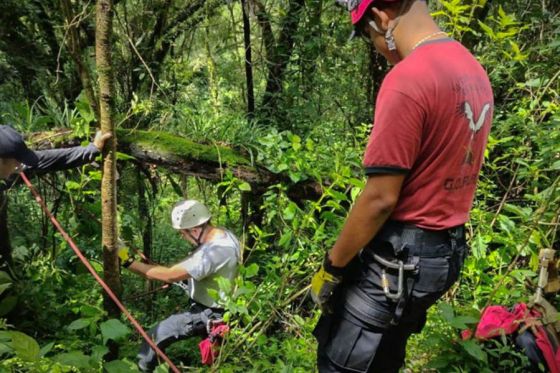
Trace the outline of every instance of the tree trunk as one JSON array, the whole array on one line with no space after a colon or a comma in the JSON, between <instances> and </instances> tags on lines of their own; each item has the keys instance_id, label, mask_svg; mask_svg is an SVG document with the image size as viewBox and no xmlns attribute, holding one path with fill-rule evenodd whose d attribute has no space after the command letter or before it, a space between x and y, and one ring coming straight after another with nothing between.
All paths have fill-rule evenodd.
<instances>
[{"instance_id":1,"label":"tree trunk","mask_svg":"<svg viewBox=\"0 0 560 373\"><path fill-rule=\"evenodd\" d=\"M2 269L6 266L11 266L12 263L11 246L8 225L8 199L7 195L4 191L0 191L0 269Z\"/></svg>"},{"instance_id":2,"label":"tree trunk","mask_svg":"<svg viewBox=\"0 0 560 373\"><path fill-rule=\"evenodd\" d=\"M103 176L101 186L102 210L102 233L104 274L105 280L110 288L120 297L122 290L119 272L119 267L117 251L117 241L118 237L117 226L116 172L116 136L113 119L113 80L111 55L112 19L113 12L112 5L112 0L98 0L96 10L96 62L99 84L99 103L101 128L104 133L112 133L113 137L107 142L104 152ZM116 318L120 317L120 311L109 297L105 295L104 305L109 317ZM116 351L112 349L111 353L115 355Z\"/></svg>"},{"instance_id":3,"label":"tree trunk","mask_svg":"<svg viewBox=\"0 0 560 373\"><path fill-rule=\"evenodd\" d=\"M286 15L283 20L281 29L275 49L273 58L269 62L269 68L266 88L261 105L265 119L277 112L279 97L283 89L283 85L284 75L293 52L295 37L298 28L301 12L304 6L304 0L291 0Z\"/></svg>"},{"instance_id":4,"label":"tree trunk","mask_svg":"<svg viewBox=\"0 0 560 373\"><path fill-rule=\"evenodd\" d=\"M148 204L147 192L142 175L143 174L140 168L141 166L139 165L137 170L138 196L138 211L141 223L140 229L142 233L143 243L143 252L146 257L151 258L152 256L153 228L152 216Z\"/></svg>"},{"instance_id":5,"label":"tree trunk","mask_svg":"<svg viewBox=\"0 0 560 373\"><path fill-rule=\"evenodd\" d=\"M82 53L82 47L78 32L79 21L74 14L70 0L60 0L60 5L66 22L65 26L68 31L68 49L70 54L76 65L77 69L84 91L98 122L100 120L98 104L92 82L91 73L86 63L84 63Z\"/></svg>"},{"instance_id":6,"label":"tree trunk","mask_svg":"<svg viewBox=\"0 0 560 373\"><path fill-rule=\"evenodd\" d=\"M152 259L153 225L152 217L148 203L147 192L143 176L143 171L140 164L137 169L138 200L138 209L140 225L140 231L142 232L143 246L143 253L147 258ZM153 296L146 298L146 308L151 315L153 308ZM146 279L145 286L147 292L154 290L154 282Z\"/></svg>"},{"instance_id":7,"label":"tree trunk","mask_svg":"<svg viewBox=\"0 0 560 373\"><path fill-rule=\"evenodd\" d=\"M247 7L246 0L241 0L243 20L244 43L245 51L245 66L247 89L247 114L249 121L253 120L255 107L254 96L253 71L252 62L251 37L251 31L249 18L247 14Z\"/></svg>"}]
</instances>

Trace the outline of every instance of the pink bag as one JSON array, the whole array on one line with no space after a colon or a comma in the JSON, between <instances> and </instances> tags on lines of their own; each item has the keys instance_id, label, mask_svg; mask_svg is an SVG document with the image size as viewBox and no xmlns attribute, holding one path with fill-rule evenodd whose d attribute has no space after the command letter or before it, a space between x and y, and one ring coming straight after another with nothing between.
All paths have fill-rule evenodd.
<instances>
[{"instance_id":1,"label":"pink bag","mask_svg":"<svg viewBox=\"0 0 560 373\"><path fill-rule=\"evenodd\" d=\"M224 337L229 331L230 329L228 325L222 323L218 323L213 325L210 333L207 338L203 340L199 343L199 347L201 355L201 361L203 365L211 366L213 364L219 353L219 346Z\"/></svg>"}]
</instances>

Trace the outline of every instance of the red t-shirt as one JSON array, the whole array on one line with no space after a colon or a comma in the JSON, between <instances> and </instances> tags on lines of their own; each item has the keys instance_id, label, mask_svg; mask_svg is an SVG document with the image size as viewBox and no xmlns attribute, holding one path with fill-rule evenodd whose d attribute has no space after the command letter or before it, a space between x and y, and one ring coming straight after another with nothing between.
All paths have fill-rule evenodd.
<instances>
[{"instance_id":1,"label":"red t-shirt","mask_svg":"<svg viewBox=\"0 0 560 373\"><path fill-rule=\"evenodd\" d=\"M468 219L491 125L493 110L493 93L487 74L470 52L459 43L450 39L443 39L422 44L389 72L381 86L376 103L374 125L364 156L364 166L368 175L395 173L406 174L398 203L390 219L416 225L422 228L437 230L445 229L465 223Z\"/></svg>"}]
</instances>

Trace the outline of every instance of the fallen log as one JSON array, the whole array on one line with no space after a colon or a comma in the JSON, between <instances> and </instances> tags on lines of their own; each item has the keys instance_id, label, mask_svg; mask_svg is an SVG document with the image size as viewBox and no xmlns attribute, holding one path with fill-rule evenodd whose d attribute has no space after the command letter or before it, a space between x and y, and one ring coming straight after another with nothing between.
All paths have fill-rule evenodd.
<instances>
[{"instance_id":1,"label":"fallen log","mask_svg":"<svg viewBox=\"0 0 560 373\"><path fill-rule=\"evenodd\" d=\"M322 185L313 180L309 180L293 183L287 175L274 173L262 166L254 164L249 156L227 146L215 144L201 144L171 133L160 131L154 131L118 129L117 134L118 141L117 148L119 152L129 156L126 160L136 162L145 166L154 165L162 167L179 174L187 175L218 182L223 180L224 173L228 170L237 178L250 184L254 192L258 193L264 190L269 186L280 183L288 187L287 193L290 198L297 201L318 199L322 193ZM31 134L28 138L29 145L37 150L57 148L78 145L83 139L77 138L69 128Z\"/></svg>"}]
</instances>

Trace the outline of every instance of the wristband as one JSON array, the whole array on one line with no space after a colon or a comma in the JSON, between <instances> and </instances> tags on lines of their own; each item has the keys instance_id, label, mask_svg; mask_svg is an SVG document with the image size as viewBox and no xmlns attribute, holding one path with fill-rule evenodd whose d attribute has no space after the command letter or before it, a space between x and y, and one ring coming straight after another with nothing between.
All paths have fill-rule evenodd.
<instances>
[{"instance_id":1,"label":"wristband","mask_svg":"<svg viewBox=\"0 0 560 373\"><path fill-rule=\"evenodd\" d=\"M135 261L134 258L130 257L126 260L126 261L122 263L122 266L125 268L127 268Z\"/></svg>"},{"instance_id":2,"label":"wristband","mask_svg":"<svg viewBox=\"0 0 560 373\"><path fill-rule=\"evenodd\" d=\"M325 254L325 258L323 263L323 267L325 271L337 277L342 277L344 273L345 267L337 267L332 265L332 262L329 256L328 252Z\"/></svg>"}]
</instances>

